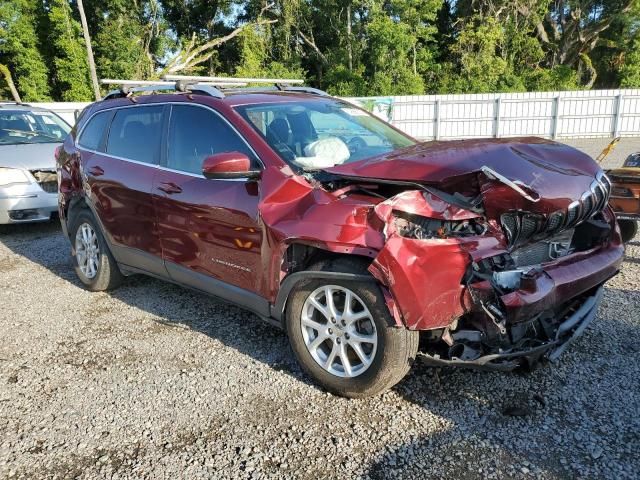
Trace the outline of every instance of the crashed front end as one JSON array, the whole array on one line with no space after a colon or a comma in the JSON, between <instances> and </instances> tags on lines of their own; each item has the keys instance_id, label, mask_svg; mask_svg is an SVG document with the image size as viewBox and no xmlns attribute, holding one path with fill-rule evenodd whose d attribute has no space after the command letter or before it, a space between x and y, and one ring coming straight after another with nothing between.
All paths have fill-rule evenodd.
<instances>
[{"instance_id":1,"label":"crashed front end","mask_svg":"<svg viewBox=\"0 0 640 480\"><path fill-rule=\"evenodd\" d=\"M403 191L377 204L373 211L385 238L385 245L371 264L369 272L388 289L387 302L393 315L409 329L425 331L424 358L428 364L503 370L532 365L544 357L554 361L594 318L602 294L603 284L618 272L622 261L623 251L613 212L608 206L611 185L601 171L594 177L577 200L565 199L566 208L558 198L544 199L536 190L503 177L491 169L484 169L461 181L459 185L475 185L474 191L452 188L448 192L422 185Z\"/></svg>"}]
</instances>

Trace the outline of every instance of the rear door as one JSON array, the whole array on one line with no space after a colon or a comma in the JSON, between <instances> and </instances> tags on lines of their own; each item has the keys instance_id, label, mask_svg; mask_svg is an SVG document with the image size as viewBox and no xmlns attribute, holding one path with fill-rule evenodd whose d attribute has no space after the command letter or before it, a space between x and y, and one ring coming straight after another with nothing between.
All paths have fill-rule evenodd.
<instances>
[{"instance_id":1,"label":"rear door","mask_svg":"<svg viewBox=\"0 0 640 480\"><path fill-rule=\"evenodd\" d=\"M110 242L114 256L118 262L158 275L166 275L162 260L162 255L151 192L153 181L160 160L161 146L163 134L165 105L142 105L120 108L103 113L110 116L105 119L95 118L101 122L110 124L106 136L96 150L87 147L83 153L85 158L83 174L90 189L90 200ZM83 140L90 137L90 132L95 129L91 119L79 138L79 147L83 149Z\"/></svg>"},{"instance_id":2,"label":"rear door","mask_svg":"<svg viewBox=\"0 0 640 480\"><path fill-rule=\"evenodd\" d=\"M261 276L261 229L257 222L258 214L259 184L256 180L240 179L208 180L202 174L202 163L207 156L220 152L239 151L248 155L254 162L259 163L254 152L227 121L213 109L202 106L173 104L171 108L167 139L166 164L160 168L154 183L158 227L166 268L175 280L243 304L248 303L242 296L248 292L259 292L258 280ZM221 283L238 286L241 290L228 291Z\"/></svg>"}]
</instances>

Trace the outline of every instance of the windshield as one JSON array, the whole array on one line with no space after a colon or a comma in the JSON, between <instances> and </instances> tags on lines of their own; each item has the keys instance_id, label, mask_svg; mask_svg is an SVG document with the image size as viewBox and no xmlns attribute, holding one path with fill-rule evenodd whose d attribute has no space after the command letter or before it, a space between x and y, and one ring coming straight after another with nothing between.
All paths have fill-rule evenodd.
<instances>
[{"instance_id":1,"label":"windshield","mask_svg":"<svg viewBox=\"0 0 640 480\"><path fill-rule=\"evenodd\" d=\"M286 161L307 170L321 169L344 163L348 163L386 153L401 148L413 145L417 142L396 130L378 118L350 104L336 100L283 102L279 103L237 106L236 110L262 135L273 149Z\"/></svg>"},{"instance_id":2,"label":"windshield","mask_svg":"<svg viewBox=\"0 0 640 480\"><path fill-rule=\"evenodd\" d=\"M0 145L43 143L58 143L63 142L70 130L70 126L59 117L49 112L31 111L4 111L0 110Z\"/></svg>"}]
</instances>

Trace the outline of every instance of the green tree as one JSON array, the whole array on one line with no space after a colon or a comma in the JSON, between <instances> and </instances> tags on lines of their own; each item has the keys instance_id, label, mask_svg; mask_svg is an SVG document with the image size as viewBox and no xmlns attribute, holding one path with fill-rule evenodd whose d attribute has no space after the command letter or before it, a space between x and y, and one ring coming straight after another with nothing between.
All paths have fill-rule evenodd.
<instances>
[{"instance_id":1,"label":"green tree","mask_svg":"<svg viewBox=\"0 0 640 480\"><path fill-rule=\"evenodd\" d=\"M419 75L413 71L409 55L412 50L416 40L410 29L409 25L393 19L380 10L374 13L372 22L368 25L369 45L366 53L370 60L368 67L370 78L370 90L377 95L410 94L424 93L424 85Z\"/></svg>"},{"instance_id":2,"label":"green tree","mask_svg":"<svg viewBox=\"0 0 640 480\"><path fill-rule=\"evenodd\" d=\"M85 48L83 43L81 26L78 20L74 17L71 5L67 0L49 0L48 5L48 37L50 48L53 75L52 82L56 98L63 101L89 101L93 99L93 94L91 86Z\"/></svg>"},{"instance_id":3,"label":"green tree","mask_svg":"<svg viewBox=\"0 0 640 480\"><path fill-rule=\"evenodd\" d=\"M99 78L134 79L146 79L154 67L145 53L143 31L141 25L134 19L123 15L109 18L102 24L98 34L94 37L94 52L96 56L96 65Z\"/></svg>"},{"instance_id":4,"label":"green tree","mask_svg":"<svg viewBox=\"0 0 640 480\"><path fill-rule=\"evenodd\" d=\"M41 3L34 0L14 0L10 2L0 2L0 64L4 64L12 74L14 81L23 101L50 101L49 72L38 36L38 29L41 25Z\"/></svg>"},{"instance_id":5,"label":"green tree","mask_svg":"<svg viewBox=\"0 0 640 480\"><path fill-rule=\"evenodd\" d=\"M85 8L89 23L98 74L102 78L144 79L151 78L169 48L175 48L176 42L167 35L168 24L163 16L159 0L140 0L132 3L126 0L84 0Z\"/></svg>"},{"instance_id":6,"label":"green tree","mask_svg":"<svg viewBox=\"0 0 640 480\"><path fill-rule=\"evenodd\" d=\"M621 87L626 88L640 88L640 32L636 32L635 37L631 43L630 48L624 57L624 61L620 71L621 82Z\"/></svg>"},{"instance_id":7,"label":"green tree","mask_svg":"<svg viewBox=\"0 0 640 480\"><path fill-rule=\"evenodd\" d=\"M587 88L591 88L595 83L598 77L598 71L594 62L592 56L597 47L607 43L607 35L612 32L612 27L618 22L625 23L625 18L638 8L638 0L572 0L553 3L544 17L536 24L536 30L540 43L547 53L547 66L552 67L559 65L571 68L577 72L581 84Z\"/></svg>"},{"instance_id":8,"label":"green tree","mask_svg":"<svg viewBox=\"0 0 640 480\"><path fill-rule=\"evenodd\" d=\"M365 78L364 67L359 65L354 69L350 71L346 65L338 65L328 70L324 78L325 87L330 94L338 96L353 97L365 96L369 95L370 91Z\"/></svg>"},{"instance_id":9,"label":"green tree","mask_svg":"<svg viewBox=\"0 0 640 480\"><path fill-rule=\"evenodd\" d=\"M245 2L232 0L162 0L162 7L166 19L178 40L178 48L184 49L193 42L194 46L211 42L232 32L233 28L224 21L232 16L234 8L241 8ZM201 74L213 75L220 66L218 59L219 47L208 59L197 67Z\"/></svg>"},{"instance_id":10,"label":"green tree","mask_svg":"<svg viewBox=\"0 0 640 480\"><path fill-rule=\"evenodd\" d=\"M287 78L304 78L304 73L301 67L291 68L284 64L270 57L270 35L271 25L258 25L251 28L244 29L239 35L239 45L240 57L238 65L235 71L235 76L240 77Z\"/></svg>"},{"instance_id":11,"label":"green tree","mask_svg":"<svg viewBox=\"0 0 640 480\"><path fill-rule=\"evenodd\" d=\"M305 77L309 83L339 95L351 96L441 93L553 90L640 85L640 0L490 0L135 0L83 0L98 73L103 77L153 79L165 73L184 73L250 76ZM5 65L24 100L87 100L92 98L85 51L78 18L76 0L6 0L0 4L0 65ZM0 95L11 95L2 80L0 76Z\"/></svg>"},{"instance_id":12,"label":"green tree","mask_svg":"<svg viewBox=\"0 0 640 480\"><path fill-rule=\"evenodd\" d=\"M475 16L466 23L459 33L455 43L451 47L450 51L452 58L450 63L446 65L444 73L440 78L440 85L439 90L446 93L469 92L480 93L509 90L524 90L524 86L521 80L515 75L507 60L499 54L499 46L505 42L505 31L503 27L495 18Z\"/></svg>"}]
</instances>

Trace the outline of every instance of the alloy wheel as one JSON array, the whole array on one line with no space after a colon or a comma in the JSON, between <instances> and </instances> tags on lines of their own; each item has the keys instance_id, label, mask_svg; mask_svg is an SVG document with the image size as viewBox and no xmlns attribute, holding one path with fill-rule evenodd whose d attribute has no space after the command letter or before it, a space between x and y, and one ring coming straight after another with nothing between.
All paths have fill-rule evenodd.
<instances>
[{"instance_id":1,"label":"alloy wheel","mask_svg":"<svg viewBox=\"0 0 640 480\"><path fill-rule=\"evenodd\" d=\"M361 298L348 288L336 285L325 285L313 291L307 298L303 306L301 317L301 328L305 345L314 360L326 371L336 376L349 378L359 376L367 370L375 357L378 344L378 338L375 323L369 310Z\"/></svg>"},{"instance_id":2,"label":"alloy wheel","mask_svg":"<svg viewBox=\"0 0 640 480\"><path fill-rule=\"evenodd\" d=\"M82 273L87 279L91 280L97 275L100 256L100 250L97 235L92 226L88 223L82 223L78 228L75 239L75 245L76 259L79 267Z\"/></svg>"}]
</instances>

